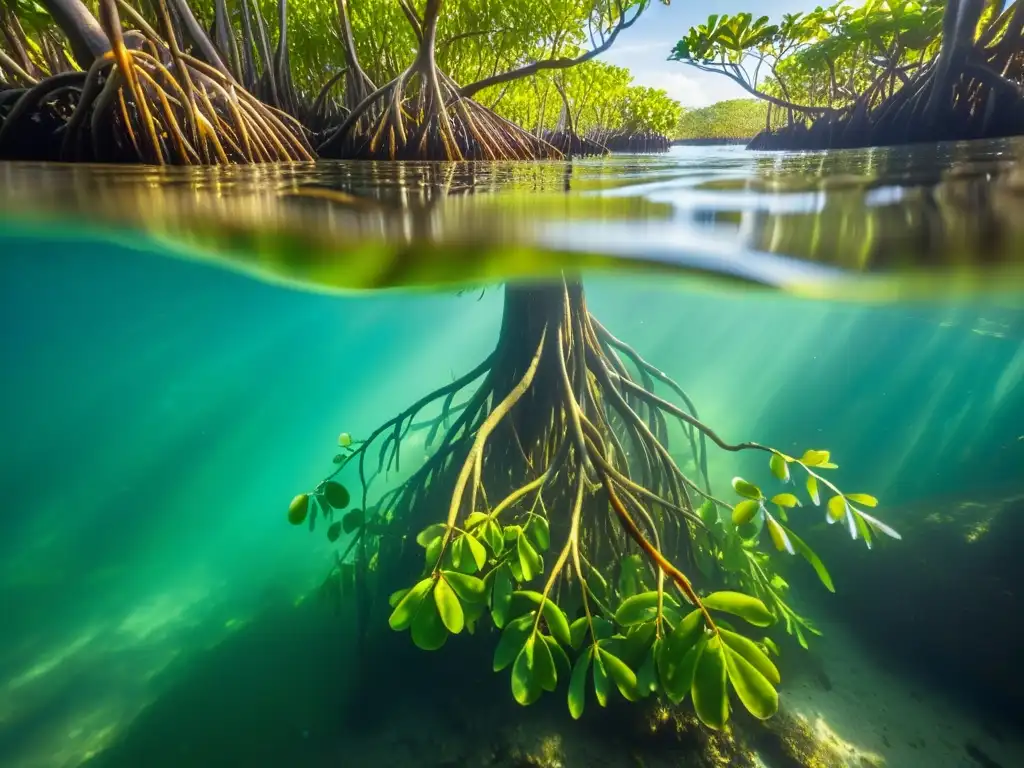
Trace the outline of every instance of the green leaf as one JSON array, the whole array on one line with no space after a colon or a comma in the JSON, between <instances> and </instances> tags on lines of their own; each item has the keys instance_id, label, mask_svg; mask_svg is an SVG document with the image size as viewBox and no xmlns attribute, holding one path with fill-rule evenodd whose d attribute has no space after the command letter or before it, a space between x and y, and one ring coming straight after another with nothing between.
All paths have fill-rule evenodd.
<instances>
[{"instance_id":1,"label":"green leaf","mask_svg":"<svg viewBox=\"0 0 1024 768\"><path fill-rule=\"evenodd\" d=\"M533 616L524 616L509 623L502 633L496 648L492 666L494 672L499 672L515 660L532 632L533 626Z\"/></svg>"},{"instance_id":2,"label":"green leaf","mask_svg":"<svg viewBox=\"0 0 1024 768\"><path fill-rule=\"evenodd\" d=\"M819 466L830 462L830 451L808 450L804 454L801 460L806 466Z\"/></svg>"},{"instance_id":3,"label":"green leaf","mask_svg":"<svg viewBox=\"0 0 1024 768\"><path fill-rule=\"evenodd\" d=\"M770 536L777 550L781 551L785 551L791 554L795 554L795 550L786 533L782 525L768 514L765 521Z\"/></svg>"},{"instance_id":4,"label":"green leaf","mask_svg":"<svg viewBox=\"0 0 1024 768\"><path fill-rule=\"evenodd\" d=\"M343 509L350 503L350 495L347 489L339 483L334 481L330 481L325 484L322 490L323 495L331 506L336 509Z\"/></svg>"},{"instance_id":5,"label":"green leaf","mask_svg":"<svg viewBox=\"0 0 1024 768\"><path fill-rule=\"evenodd\" d=\"M637 681L635 673L619 658L603 648L599 647L598 654L609 676L615 683L623 697L632 702L638 700Z\"/></svg>"},{"instance_id":6,"label":"green leaf","mask_svg":"<svg viewBox=\"0 0 1024 768\"><path fill-rule=\"evenodd\" d=\"M661 644L665 642L663 638L656 638L650 648L637 672L637 691L640 698L645 698L658 689L658 671L656 663Z\"/></svg>"},{"instance_id":7,"label":"green leaf","mask_svg":"<svg viewBox=\"0 0 1024 768\"><path fill-rule=\"evenodd\" d=\"M732 481L732 486L736 493L749 499L762 499L763 495L760 489L755 485L739 477L734 477Z\"/></svg>"},{"instance_id":8,"label":"green leaf","mask_svg":"<svg viewBox=\"0 0 1024 768\"><path fill-rule=\"evenodd\" d=\"M533 656L533 677L542 690L553 692L557 685L557 672L553 656L548 643L543 640L543 635L540 642L535 642Z\"/></svg>"},{"instance_id":9,"label":"green leaf","mask_svg":"<svg viewBox=\"0 0 1024 768\"><path fill-rule=\"evenodd\" d=\"M478 526L485 521L489 520L489 516L485 513L477 511L471 513L467 518L463 526L464 529L468 531Z\"/></svg>"},{"instance_id":10,"label":"green leaf","mask_svg":"<svg viewBox=\"0 0 1024 768\"><path fill-rule=\"evenodd\" d=\"M394 631L402 631L410 627L420 605L434 584L433 579L428 577L415 584L402 598L395 607L389 619L389 624Z\"/></svg>"},{"instance_id":11,"label":"green leaf","mask_svg":"<svg viewBox=\"0 0 1024 768\"><path fill-rule=\"evenodd\" d=\"M763 720L772 717L778 710L779 701L777 692L770 681L743 656L726 646L725 651L725 659L728 678L739 699L753 716Z\"/></svg>"},{"instance_id":12,"label":"green leaf","mask_svg":"<svg viewBox=\"0 0 1024 768\"><path fill-rule=\"evenodd\" d=\"M592 646L579 656L573 668L568 693L568 704L570 713L573 719L579 719L584 710L587 674L589 667L593 650Z\"/></svg>"},{"instance_id":13,"label":"green leaf","mask_svg":"<svg viewBox=\"0 0 1024 768\"><path fill-rule=\"evenodd\" d=\"M698 514L700 518L706 526L710 527L719 522L717 509L714 502L708 499L701 504L698 510Z\"/></svg>"},{"instance_id":14,"label":"green leaf","mask_svg":"<svg viewBox=\"0 0 1024 768\"><path fill-rule=\"evenodd\" d=\"M609 597L609 584L602 574L596 570L591 570L586 578L587 585L597 598L603 602L607 601Z\"/></svg>"},{"instance_id":15,"label":"green leaf","mask_svg":"<svg viewBox=\"0 0 1024 768\"><path fill-rule=\"evenodd\" d=\"M539 515L535 515L530 518L530 522L526 527L525 532L537 549L542 552L547 550L550 545L550 528L547 519Z\"/></svg>"},{"instance_id":16,"label":"green leaf","mask_svg":"<svg viewBox=\"0 0 1024 768\"><path fill-rule=\"evenodd\" d=\"M600 654L594 655L593 674L595 696L598 703L601 707L606 707L610 688L608 674L601 658Z\"/></svg>"},{"instance_id":17,"label":"green leaf","mask_svg":"<svg viewBox=\"0 0 1024 768\"><path fill-rule=\"evenodd\" d=\"M643 587L643 559L638 555L634 554L623 558L620 564L620 570L618 582L619 595L624 598L640 592Z\"/></svg>"},{"instance_id":18,"label":"green leaf","mask_svg":"<svg viewBox=\"0 0 1024 768\"><path fill-rule=\"evenodd\" d=\"M772 453L770 460L770 468L773 474L779 479L785 482L789 480L789 471L788 464L783 456L778 453Z\"/></svg>"},{"instance_id":19,"label":"green leaf","mask_svg":"<svg viewBox=\"0 0 1024 768\"><path fill-rule=\"evenodd\" d=\"M288 513L288 520L293 525L300 525L305 521L308 513L309 499L309 494L299 494L294 497L289 506Z\"/></svg>"},{"instance_id":20,"label":"green leaf","mask_svg":"<svg viewBox=\"0 0 1024 768\"><path fill-rule=\"evenodd\" d=\"M767 648L776 656L780 655L780 650L776 642L769 637L765 636L762 641Z\"/></svg>"},{"instance_id":21,"label":"green leaf","mask_svg":"<svg viewBox=\"0 0 1024 768\"><path fill-rule=\"evenodd\" d=\"M411 625L411 637L416 646L427 651L437 650L443 646L448 636L448 631L441 617L435 600L422 600Z\"/></svg>"},{"instance_id":22,"label":"green leaf","mask_svg":"<svg viewBox=\"0 0 1024 768\"><path fill-rule=\"evenodd\" d=\"M624 626L629 626L649 621L657 617L659 592L655 591L649 591L626 598L619 606L615 615L616 622ZM676 601L666 593L662 593L663 605L677 605Z\"/></svg>"},{"instance_id":23,"label":"green leaf","mask_svg":"<svg viewBox=\"0 0 1024 768\"><path fill-rule=\"evenodd\" d=\"M571 663L568 656L565 651L555 638L549 635L541 634L541 638L549 648L553 658L554 658L556 671L559 676L563 675L567 678L571 671Z\"/></svg>"},{"instance_id":24,"label":"green leaf","mask_svg":"<svg viewBox=\"0 0 1024 768\"><path fill-rule=\"evenodd\" d=\"M529 582L543 571L543 562L541 557L527 539L526 535L520 535L517 540L517 550L519 566L522 572L523 582Z\"/></svg>"},{"instance_id":25,"label":"green leaf","mask_svg":"<svg viewBox=\"0 0 1024 768\"><path fill-rule=\"evenodd\" d=\"M434 592L434 596L438 612L445 627L453 634L459 634L464 627L465 617L462 607L457 595L443 576L437 582Z\"/></svg>"},{"instance_id":26,"label":"green leaf","mask_svg":"<svg viewBox=\"0 0 1024 768\"><path fill-rule=\"evenodd\" d=\"M511 684L514 698L521 705L526 706L537 700L541 694L542 689L535 674L535 661L536 635L530 634L515 660L512 671Z\"/></svg>"},{"instance_id":27,"label":"green leaf","mask_svg":"<svg viewBox=\"0 0 1024 768\"><path fill-rule=\"evenodd\" d=\"M500 555L504 548L504 541L500 527L493 520L489 520L483 527L482 536L487 545L490 546L495 556Z\"/></svg>"},{"instance_id":28,"label":"green leaf","mask_svg":"<svg viewBox=\"0 0 1024 768\"><path fill-rule=\"evenodd\" d=\"M726 671L725 655L720 638L713 634L706 642L698 663L691 688L691 694L696 714L705 725L714 729L722 729L728 720L729 714L726 684Z\"/></svg>"},{"instance_id":29,"label":"green leaf","mask_svg":"<svg viewBox=\"0 0 1024 768\"><path fill-rule=\"evenodd\" d=\"M877 498L868 494L852 493L845 496L850 501L857 503L870 508L875 508L878 504Z\"/></svg>"},{"instance_id":30,"label":"green leaf","mask_svg":"<svg viewBox=\"0 0 1024 768\"><path fill-rule=\"evenodd\" d=\"M442 537L447 530L447 526L443 524L434 524L429 526L419 533L416 538L416 542L421 546L426 548L434 541Z\"/></svg>"},{"instance_id":31,"label":"green leaf","mask_svg":"<svg viewBox=\"0 0 1024 768\"><path fill-rule=\"evenodd\" d=\"M783 493L772 496L771 503L782 507L789 508L800 506L799 499L794 494L788 493Z\"/></svg>"},{"instance_id":32,"label":"green leaf","mask_svg":"<svg viewBox=\"0 0 1024 768\"><path fill-rule=\"evenodd\" d=\"M486 603L486 586L484 581L476 577L449 570L444 570L440 573L461 600L468 603Z\"/></svg>"},{"instance_id":33,"label":"green leaf","mask_svg":"<svg viewBox=\"0 0 1024 768\"><path fill-rule=\"evenodd\" d=\"M784 527L789 539L798 553L806 559L808 563L812 566L823 584L829 591L834 593L835 589L831 577L824 564L816 553L801 539L790 529Z\"/></svg>"},{"instance_id":34,"label":"green leaf","mask_svg":"<svg viewBox=\"0 0 1024 768\"><path fill-rule=\"evenodd\" d=\"M462 538L465 542L463 556L464 560L467 554L472 558L472 563L476 565L476 570L482 570L486 564L487 558L486 550L479 540L473 534L465 533Z\"/></svg>"},{"instance_id":35,"label":"green leaf","mask_svg":"<svg viewBox=\"0 0 1024 768\"><path fill-rule=\"evenodd\" d=\"M841 495L831 497L828 502L828 519L833 522L837 522L845 517L848 511L848 507L845 498Z\"/></svg>"},{"instance_id":36,"label":"green leaf","mask_svg":"<svg viewBox=\"0 0 1024 768\"><path fill-rule=\"evenodd\" d=\"M760 501L748 499L737 503L733 509L732 514L732 520L734 525L738 527L752 521L761 507Z\"/></svg>"},{"instance_id":37,"label":"green leaf","mask_svg":"<svg viewBox=\"0 0 1024 768\"><path fill-rule=\"evenodd\" d=\"M660 645L658 657L658 669L663 687L672 702L678 704L690 690L696 662L699 655L690 657L690 652L702 644L704 636L704 620L700 610L694 610L681 620Z\"/></svg>"},{"instance_id":38,"label":"green leaf","mask_svg":"<svg viewBox=\"0 0 1024 768\"><path fill-rule=\"evenodd\" d=\"M808 476L806 483L807 492L812 502L815 506L820 506L820 498L817 480L814 476Z\"/></svg>"},{"instance_id":39,"label":"green leaf","mask_svg":"<svg viewBox=\"0 0 1024 768\"><path fill-rule=\"evenodd\" d=\"M744 619L755 626L767 626L774 622L774 618L762 601L752 596L732 591L720 591L711 594L704 598L702 602L706 608L726 612Z\"/></svg>"},{"instance_id":40,"label":"green leaf","mask_svg":"<svg viewBox=\"0 0 1024 768\"><path fill-rule=\"evenodd\" d=\"M410 590L408 588L394 591L388 598L389 606L394 609L401 600Z\"/></svg>"},{"instance_id":41,"label":"green leaf","mask_svg":"<svg viewBox=\"0 0 1024 768\"><path fill-rule=\"evenodd\" d=\"M442 536L438 536L427 543L425 550L425 563L427 568L431 570L434 569L441 554L444 540ZM451 553L451 548L449 548L448 556L450 559Z\"/></svg>"},{"instance_id":42,"label":"green leaf","mask_svg":"<svg viewBox=\"0 0 1024 768\"><path fill-rule=\"evenodd\" d=\"M720 635L727 647L744 658L750 664L773 685L779 685L781 681L780 675L777 668L767 655L755 642L740 634L724 629L719 629Z\"/></svg>"},{"instance_id":43,"label":"green leaf","mask_svg":"<svg viewBox=\"0 0 1024 768\"><path fill-rule=\"evenodd\" d=\"M508 566L500 566L494 578L494 584L491 594L491 614L496 627L500 629L504 627L508 617L513 589L512 581Z\"/></svg>"},{"instance_id":44,"label":"green leaf","mask_svg":"<svg viewBox=\"0 0 1024 768\"><path fill-rule=\"evenodd\" d=\"M512 593L512 604L510 608L511 615L515 615L524 608L524 604L533 605L541 609L551 634L561 643L566 646L571 646L572 641L570 628L567 618L561 608L549 598L545 599L540 592L523 590Z\"/></svg>"},{"instance_id":45,"label":"green leaf","mask_svg":"<svg viewBox=\"0 0 1024 768\"><path fill-rule=\"evenodd\" d=\"M342 519L342 523L345 533L351 533L364 525L365 521L365 514L363 510L359 509L353 509L344 515Z\"/></svg>"},{"instance_id":46,"label":"green leaf","mask_svg":"<svg viewBox=\"0 0 1024 768\"><path fill-rule=\"evenodd\" d=\"M570 637L571 641L570 646L573 650L578 650L582 644L587 632L589 628L589 624L586 616L582 616L575 620L570 626Z\"/></svg>"},{"instance_id":47,"label":"green leaf","mask_svg":"<svg viewBox=\"0 0 1024 768\"><path fill-rule=\"evenodd\" d=\"M341 522L335 522L330 525L327 531L327 537L330 542L335 542L339 537L341 532L342 524Z\"/></svg>"}]
</instances>

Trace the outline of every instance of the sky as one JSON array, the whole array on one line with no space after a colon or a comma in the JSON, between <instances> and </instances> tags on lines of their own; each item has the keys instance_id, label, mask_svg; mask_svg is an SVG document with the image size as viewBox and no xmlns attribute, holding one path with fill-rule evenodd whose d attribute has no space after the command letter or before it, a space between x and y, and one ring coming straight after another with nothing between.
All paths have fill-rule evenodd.
<instances>
[{"instance_id":1,"label":"sky","mask_svg":"<svg viewBox=\"0 0 1024 768\"><path fill-rule=\"evenodd\" d=\"M600 58L608 63L629 68L633 74L635 84L663 89L685 107L702 107L722 100L749 97L748 93L723 75L701 72L691 66L666 60L676 42L684 36L689 28L705 22L710 14L749 12L755 16L767 15L774 21L781 18L782 14L810 10L822 3L811 0L720 0L705 3L677 0L668 7L658 0L652 0L652 4L632 27L621 34L610 50Z\"/></svg>"}]
</instances>

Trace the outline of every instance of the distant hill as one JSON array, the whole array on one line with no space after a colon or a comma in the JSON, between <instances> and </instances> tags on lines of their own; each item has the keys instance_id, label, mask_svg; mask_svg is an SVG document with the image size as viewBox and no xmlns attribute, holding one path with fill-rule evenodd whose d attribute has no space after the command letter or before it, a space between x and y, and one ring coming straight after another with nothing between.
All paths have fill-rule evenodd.
<instances>
[{"instance_id":1,"label":"distant hill","mask_svg":"<svg viewBox=\"0 0 1024 768\"><path fill-rule=\"evenodd\" d=\"M675 138L681 140L748 140L764 129L767 117L767 103L757 99L733 99L719 102L703 108L684 110L677 128Z\"/></svg>"}]
</instances>

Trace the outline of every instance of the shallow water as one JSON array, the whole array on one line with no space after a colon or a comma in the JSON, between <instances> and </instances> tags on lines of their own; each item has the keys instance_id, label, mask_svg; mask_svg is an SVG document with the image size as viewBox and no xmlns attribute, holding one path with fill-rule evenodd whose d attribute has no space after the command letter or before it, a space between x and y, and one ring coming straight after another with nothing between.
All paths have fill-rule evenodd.
<instances>
[{"instance_id":1,"label":"shallow water","mask_svg":"<svg viewBox=\"0 0 1024 768\"><path fill-rule=\"evenodd\" d=\"M1021 624L1016 559L1000 555L1015 507L999 505L1024 493L1024 252L1018 143L997 142L869 152L762 155L731 148L678 148L668 155L529 165L349 164L207 171L0 165L0 369L2 376L0 494L7 502L0 523L0 765L48 768L99 759L101 765L474 765L455 727L429 755L401 732L402 706L371 714L374 753L344 719L354 679L352 615L337 617L307 597L329 569L334 545L285 522L288 500L329 473L339 431L361 437L426 393L473 367L492 350L500 329L503 279L582 270L592 313L686 388L707 424L731 441L754 440L788 451L831 449L844 485L879 496L879 516L905 534L871 554L816 515L805 524L828 545L839 594L827 595L806 567L788 579L827 634L782 683L782 701L851 745L850 759L881 755L889 766L978 764L967 744L1005 766L1024 764L1012 689L998 674L951 681L934 665L916 670L910 662L928 636L923 620L878 642L861 626L882 602L903 607L901 616L958 606L922 604L913 584L944 565L925 556L936 539L969 568L959 581L1010 629ZM739 473L765 479L762 461L713 452L709 471L717 488ZM910 574L882 585L886 600L864 600L855 580L874 570ZM564 765L594 765L575 745L583 736L560 724ZM890 708L879 724L865 714L882 685ZM1014 659L1023 641L1008 630L995 644ZM424 459L423 435L412 434L406 466ZM528 730L540 728L530 710L511 710Z\"/></svg>"}]
</instances>

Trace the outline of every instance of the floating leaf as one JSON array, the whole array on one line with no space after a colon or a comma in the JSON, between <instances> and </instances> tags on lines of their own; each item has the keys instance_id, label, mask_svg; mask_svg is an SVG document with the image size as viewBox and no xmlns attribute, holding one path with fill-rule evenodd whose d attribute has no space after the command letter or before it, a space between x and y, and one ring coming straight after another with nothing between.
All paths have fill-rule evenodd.
<instances>
[{"instance_id":1,"label":"floating leaf","mask_svg":"<svg viewBox=\"0 0 1024 768\"><path fill-rule=\"evenodd\" d=\"M503 566L497 569L491 594L491 613L496 627L500 629L504 627L507 620L513 589L511 575L507 566Z\"/></svg>"},{"instance_id":2,"label":"floating leaf","mask_svg":"<svg viewBox=\"0 0 1024 768\"><path fill-rule=\"evenodd\" d=\"M351 533L364 525L365 519L363 510L359 509L353 509L344 515L342 519L342 525L346 534Z\"/></svg>"},{"instance_id":3,"label":"floating leaf","mask_svg":"<svg viewBox=\"0 0 1024 768\"><path fill-rule=\"evenodd\" d=\"M416 646L423 650L430 651L436 650L442 647L448 638L448 631L441 617L435 600L426 599L421 601L411 625L411 637Z\"/></svg>"},{"instance_id":4,"label":"floating leaf","mask_svg":"<svg viewBox=\"0 0 1024 768\"><path fill-rule=\"evenodd\" d=\"M589 668L593 649L589 648L579 656L573 668L568 693L568 704L570 713L573 719L578 719L582 714L584 710L587 673Z\"/></svg>"},{"instance_id":5,"label":"floating leaf","mask_svg":"<svg viewBox=\"0 0 1024 768\"><path fill-rule=\"evenodd\" d=\"M827 518L830 523L836 522L844 518L848 511L848 506L845 499L841 494L833 497L829 500L827 507Z\"/></svg>"},{"instance_id":6,"label":"floating leaf","mask_svg":"<svg viewBox=\"0 0 1024 768\"><path fill-rule=\"evenodd\" d=\"M433 579L428 577L415 584L400 600L389 618L389 624L393 630L402 631L410 627L420 605L434 584Z\"/></svg>"},{"instance_id":7,"label":"floating leaf","mask_svg":"<svg viewBox=\"0 0 1024 768\"><path fill-rule=\"evenodd\" d=\"M809 496L812 502L815 506L820 506L821 502L818 487L817 479L813 476L808 476L806 483L806 488Z\"/></svg>"},{"instance_id":8,"label":"floating leaf","mask_svg":"<svg viewBox=\"0 0 1024 768\"><path fill-rule=\"evenodd\" d=\"M447 530L447 526L443 524L434 524L429 526L419 533L416 538L416 543L425 548L429 546L434 541L441 538Z\"/></svg>"},{"instance_id":9,"label":"floating leaf","mask_svg":"<svg viewBox=\"0 0 1024 768\"><path fill-rule=\"evenodd\" d=\"M819 466L830 462L830 451L811 450L807 450L800 461L807 466Z\"/></svg>"},{"instance_id":10,"label":"floating leaf","mask_svg":"<svg viewBox=\"0 0 1024 768\"><path fill-rule=\"evenodd\" d=\"M332 507L336 509L344 509L349 503L350 499L350 495L347 489L342 485L334 481L329 481L324 486L322 492L324 496Z\"/></svg>"},{"instance_id":11,"label":"floating leaf","mask_svg":"<svg viewBox=\"0 0 1024 768\"><path fill-rule=\"evenodd\" d=\"M547 519L539 515L533 515L525 529L526 534L529 536L531 541L540 552L546 551L550 545L550 528Z\"/></svg>"},{"instance_id":12,"label":"floating leaf","mask_svg":"<svg viewBox=\"0 0 1024 768\"><path fill-rule=\"evenodd\" d=\"M330 542L335 542L339 537L341 532L342 524L341 522L335 522L329 526L327 533L327 537Z\"/></svg>"},{"instance_id":13,"label":"floating leaf","mask_svg":"<svg viewBox=\"0 0 1024 768\"><path fill-rule=\"evenodd\" d=\"M441 574L460 599L468 603L486 603L486 586L484 581L474 576L444 569Z\"/></svg>"},{"instance_id":14,"label":"floating leaf","mask_svg":"<svg viewBox=\"0 0 1024 768\"><path fill-rule=\"evenodd\" d=\"M541 557L528 540L526 536L521 534L517 540L517 545L518 563L522 572L523 582L529 582L543 570L543 562Z\"/></svg>"},{"instance_id":15,"label":"floating leaf","mask_svg":"<svg viewBox=\"0 0 1024 768\"><path fill-rule=\"evenodd\" d=\"M761 499L763 495L760 489L755 485L739 477L732 478L732 486L736 493L749 499Z\"/></svg>"},{"instance_id":16,"label":"floating leaf","mask_svg":"<svg viewBox=\"0 0 1024 768\"><path fill-rule=\"evenodd\" d=\"M623 697L630 701L635 701L639 698L637 690L637 679L635 673L619 658L603 648L598 647L598 654L609 676L615 683Z\"/></svg>"},{"instance_id":17,"label":"floating leaf","mask_svg":"<svg viewBox=\"0 0 1024 768\"><path fill-rule=\"evenodd\" d=\"M875 508L878 504L877 498L868 494L852 493L845 496L850 501L857 503L870 508Z\"/></svg>"},{"instance_id":18,"label":"floating leaf","mask_svg":"<svg viewBox=\"0 0 1024 768\"><path fill-rule=\"evenodd\" d=\"M777 712L779 701L777 692L769 680L743 656L726 646L724 656L729 680L739 699L753 716L762 720L770 718Z\"/></svg>"},{"instance_id":19,"label":"floating leaf","mask_svg":"<svg viewBox=\"0 0 1024 768\"><path fill-rule=\"evenodd\" d=\"M481 542L472 534L466 533L462 538L465 542L464 547L463 558L465 559L468 554L472 559L472 564L476 565L476 570L482 570L486 564L487 558L486 550Z\"/></svg>"},{"instance_id":20,"label":"floating leaf","mask_svg":"<svg viewBox=\"0 0 1024 768\"><path fill-rule=\"evenodd\" d=\"M533 630L533 616L523 616L509 623L502 633L496 648L492 666L494 672L498 672L514 662Z\"/></svg>"},{"instance_id":21,"label":"floating leaf","mask_svg":"<svg viewBox=\"0 0 1024 768\"><path fill-rule=\"evenodd\" d=\"M462 606L456 594L446 580L442 577L437 582L434 592L434 596L438 612L445 627L453 634L459 634L464 627L465 617Z\"/></svg>"},{"instance_id":22,"label":"floating leaf","mask_svg":"<svg viewBox=\"0 0 1024 768\"><path fill-rule=\"evenodd\" d=\"M787 534L789 539L799 554L804 557L807 561L814 569L822 583L829 591L834 593L835 589L831 578L824 564L815 552L801 539L791 529L785 528Z\"/></svg>"},{"instance_id":23,"label":"floating leaf","mask_svg":"<svg viewBox=\"0 0 1024 768\"><path fill-rule=\"evenodd\" d=\"M778 453L772 453L770 460L770 468L773 474L779 479L785 482L789 480L790 476L788 464L784 457Z\"/></svg>"},{"instance_id":24,"label":"floating leaf","mask_svg":"<svg viewBox=\"0 0 1024 768\"><path fill-rule=\"evenodd\" d=\"M778 551L785 551L791 554L795 554L795 550L787 535L785 530L780 523L775 520L771 515L766 515L766 523L769 535Z\"/></svg>"},{"instance_id":25,"label":"floating leaf","mask_svg":"<svg viewBox=\"0 0 1024 768\"><path fill-rule=\"evenodd\" d=\"M747 499L737 503L733 509L732 514L732 520L734 525L738 527L750 523L761 508L760 502L756 500Z\"/></svg>"},{"instance_id":26,"label":"floating leaf","mask_svg":"<svg viewBox=\"0 0 1024 768\"><path fill-rule=\"evenodd\" d=\"M649 621L657 617L659 593L654 590L629 597L621 603L615 615L615 619L620 625L629 626ZM676 601L669 595L663 592L662 597L663 605L677 605Z\"/></svg>"},{"instance_id":27,"label":"floating leaf","mask_svg":"<svg viewBox=\"0 0 1024 768\"><path fill-rule=\"evenodd\" d=\"M691 691L695 711L700 720L706 725L714 729L720 729L725 726L729 715L726 679L727 674L725 656L720 638L713 634L706 642L695 671Z\"/></svg>"},{"instance_id":28,"label":"floating leaf","mask_svg":"<svg viewBox=\"0 0 1024 768\"><path fill-rule=\"evenodd\" d=\"M767 626L774 622L774 618L763 602L755 597L734 591L721 591L710 594L702 600L705 608L722 611L739 617L756 626Z\"/></svg>"},{"instance_id":29,"label":"floating leaf","mask_svg":"<svg viewBox=\"0 0 1024 768\"><path fill-rule=\"evenodd\" d=\"M308 506L309 498L308 494L299 494L294 497L289 506L288 513L288 519L291 524L296 525L302 524L306 519L308 512Z\"/></svg>"},{"instance_id":30,"label":"floating leaf","mask_svg":"<svg viewBox=\"0 0 1024 768\"><path fill-rule=\"evenodd\" d=\"M799 499L794 494L788 493L783 493L772 496L771 503L786 508L791 508L800 506Z\"/></svg>"},{"instance_id":31,"label":"floating leaf","mask_svg":"<svg viewBox=\"0 0 1024 768\"><path fill-rule=\"evenodd\" d=\"M720 629L719 633L724 643L734 652L740 655L756 668L758 672L774 685L780 685L781 678L777 668L767 655L755 642L740 634L724 629ZM770 638L765 638L770 642Z\"/></svg>"}]
</instances>

